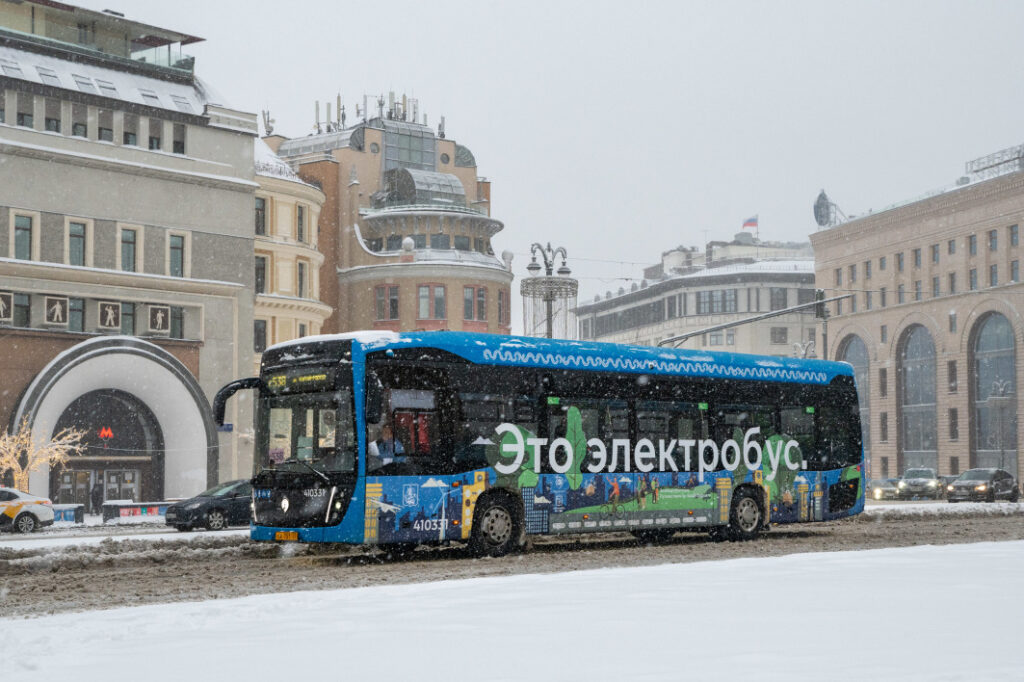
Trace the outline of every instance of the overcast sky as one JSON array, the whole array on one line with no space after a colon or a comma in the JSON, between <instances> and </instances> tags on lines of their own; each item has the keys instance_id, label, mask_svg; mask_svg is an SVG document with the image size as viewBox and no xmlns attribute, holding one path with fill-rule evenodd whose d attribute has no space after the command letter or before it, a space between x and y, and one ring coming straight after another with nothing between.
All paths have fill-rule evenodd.
<instances>
[{"instance_id":1,"label":"overcast sky","mask_svg":"<svg viewBox=\"0 0 1024 682\"><path fill-rule=\"evenodd\" d=\"M506 225L494 247L516 253L517 290L535 240L565 247L581 284L581 303L624 285L671 247L733 237L745 219L757 213L763 240L804 240L815 228L811 205L823 187L846 214L861 214L955 182L967 160L1024 142L1021 29L1024 25L1024 2L652 2L402 1L378 2L211 0L76 0L82 7L122 10L129 18L204 37L207 41L188 47L200 76L221 92L229 105L248 111L270 110L280 134L297 137L312 132L315 100L334 102L340 91L352 124L356 101L390 91L416 97L433 127L444 114L448 136L473 150L480 174L492 180L492 214Z\"/></svg>"}]
</instances>

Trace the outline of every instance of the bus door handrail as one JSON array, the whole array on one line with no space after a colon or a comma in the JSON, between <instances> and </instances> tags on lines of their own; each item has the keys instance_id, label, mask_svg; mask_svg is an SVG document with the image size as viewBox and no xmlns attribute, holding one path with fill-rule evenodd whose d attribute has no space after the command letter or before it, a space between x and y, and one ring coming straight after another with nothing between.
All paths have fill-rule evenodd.
<instances>
[{"instance_id":1,"label":"bus door handrail","mask_svg":"<svg viewBox=\"0 0 1024 682\"><path fill-rule=\"evenodd\" d=\"M214 399L213 406L213 414L215 422L218 426L223 426L227 400L240 390L249 389L257 389L263 387L263 381L258 377L249 377L230 382L222 387L217 393Z\"/></svg>"}]
</instances>

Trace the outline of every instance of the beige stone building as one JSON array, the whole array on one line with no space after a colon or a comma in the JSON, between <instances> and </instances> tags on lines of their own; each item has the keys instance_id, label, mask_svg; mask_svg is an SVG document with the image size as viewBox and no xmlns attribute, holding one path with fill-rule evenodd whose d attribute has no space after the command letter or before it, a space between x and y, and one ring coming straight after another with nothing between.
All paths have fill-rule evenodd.
<instances>
[{"instance_id":1,"label":"beige stone building","mask_svg":"<svg viewBox=\"0 0 1024 682\"><path fill-rule=\"evenodd\" d=\"M253 332L254 372L258 374L262 351L269 345L309 335L319 334L332 308L320 302L320 276L324 257L319 250L319 219L325 196L321 190L305 182L261 140L255 140L255 162L256 180L259 185L255 198L255 302Z\"/></svg>"},{"instance_id":2,"label":"beige stone building","mask_svg":"<svg viewBox=\"0 0 1024 682\"><path fill-rule=\"evenodd\" d=\"M211 87L194 74L194 60L181 49L202 39L130 20L117 13L98 12L42 0L0 3L0 378L0 429L16 428L25 420L40 441L66 426L86 430L86 449L59 470L41 469L30 477L30 492L69 502L88 502L93 488L102 487L104 498L143 501L190 496L219 481L249 475L252 443L239 430L217 430L208 405L218 389L251 368L253 253L252 209L254 193L252 147L257 131L255 114L230 109ZM250 398L233 405L227 417L232 424L251 423Z\"/></svg>"},{"instance_id":3,"label":"beige stone building","mask_svg":"<svg viewBox=\"0 0 1024 682\"><path fill-rule=\"evenodd\" d=\"M324 332L376 329L399 331L440 330L510 333L511 254L495 257L491 239L505 227L491 215L491 183L478 175L477 163L469 148L446 137L442 123L437 132L422 122L412 103L390 102L386 111L382 101L378 103L378 116L347 127L342 119L323 125L319 134L292 139L269 135L265 142L306 181L323 189L326 196L320 222L320 249L325 258L320 277L320 299L335 309L323 326Z\"/></svg>"},{"instance_id":4,"label":"beige stone building","mask_svg":"<svg viewBox=\"0 0 1024 682\"><path fill-rule=\"evenodd\" d=\"M733 241L711 241L703 249L679 247L663 253L660 264L645 269L642 283L608 293L576 308L580 339L655 346L664 339L755 317L814 301L814 268L809 244L782 244L761 242L742 232ZM793 312L692 337L682 342L681 347L784 356L813 355L818 323L811 308L801 312Z\"/></svg>"},{"instance_id":5,"label":"beige stone building","mask_svg":"<svg viewBox=\"0 0 1024 682\"><path fill-rule=\"evenodd\" d=\"M848 294L850 298L833 303L827 326L829 358L849 361L857 371L870 473L874 477L896 476L912 465L936 468L940 475L952 475L973 467L1001 467L1019 477L1024 473L1017 454L1021 435L1017 391L1024 369L1016 358L1024 333L1024 286L1020 282L1020 226L1024 218L1024 149L1015 148L967 164L968 173L951 189L854 219L812 235L818 286L832 296Z\"/></svg>"}]
</instances>

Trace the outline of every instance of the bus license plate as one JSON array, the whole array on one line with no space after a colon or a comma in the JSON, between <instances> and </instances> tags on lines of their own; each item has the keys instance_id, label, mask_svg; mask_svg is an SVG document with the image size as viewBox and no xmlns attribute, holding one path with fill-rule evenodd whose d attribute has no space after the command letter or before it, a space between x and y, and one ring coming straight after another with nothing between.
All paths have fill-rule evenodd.
<instances>
[{"instance_id":1,"label":"bus license plate","mask_svg":"<svg viewBox=\"0 0 1024 682\"><path fill-rule=\"evenodd\" d=\"M298 541L298 535L297 531L277 531L274 537L275 541Z\"/></svg>"}]
</instances>

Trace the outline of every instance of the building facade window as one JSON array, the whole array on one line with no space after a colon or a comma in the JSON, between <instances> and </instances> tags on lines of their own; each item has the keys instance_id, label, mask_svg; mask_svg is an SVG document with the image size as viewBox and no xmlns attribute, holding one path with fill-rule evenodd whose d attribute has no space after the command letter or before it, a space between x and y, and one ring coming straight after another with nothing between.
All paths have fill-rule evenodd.
<instances>
[{"instance_id":1,"label":"building facade window","mask_svg":"<svg viewBox=\"0 0 1024 682\"><path fill-rule=\"evenodd\" d=\"M937 299L940 295L940 277L936 276L932 278L932 297Z\"/></svg>"},{"instance_id":2,"label":"building facade window","mask_svg":"<svg viewBox=\"0 0 1024 682\"><path fill-rule=\"evenodd\" d=\"M121 303L121 335L134 336L136 332L135 307L135 303Z\"/></svg>"},{"instance_id":3,"label":"building facade window","mask_svg":"<svg viewBox=\"0 0 1024 682\"><path fill-rule=\"evenodd\" d=\"M33 220L30 216L16 215L15 220L14 245L14 258L22 260L32 260L33 247Z\"/></svg>"},{"instance_id":4,"label":"building facade window","mask_svg":"<svg viewBox=\"0 0 1024 682\"><path fill-rule=\"evenodd\" d=\"M948 255L954 255L956 252L956 239L950 239L947 244L947 251Z\"/></svg>"},{"instance_id":5,"label":"building facade window","mask_svg":"<svg viewBox=\"0 0 1024 682\"><path fill-rule=\"evenodd\" d=\"M977 290L978 286L977 275L977 271L974 267L969 272L969 289L973 291Z\"/></svg>"},{"instance_id":6,"label":"building facade window","mask_svg":"<svg viewBox=\"0 0 1024 682\"><path fill-rule=\"evenodd\" d=\"M430 249L450 249L450 235L441 233L435 233L430 235Z\"/></svg>"},{"instance_id":7,"label":"building facade window","mask_svg":"<svg viewBox=\"0 0 1024 682\"><path fill-rule=\"evenodd\" d=\"M948 282L949 294L955 294L957 290L956 273L949 273L948 278Z\"/></svg>"},{"instance_id":8,"label":"building facade window","mask_svg":"<svg viewBox=\"0 0 1024 682\"><path fill-rule=\"evenodd\" d=\"M916 280L914 283L914 300L918 301L922 300L922 284L921 280Z\"/></svg>"},{"instance_id":9,"label":"building facade window","mask_svg":"<svg viewBox=\"0 0 1024 682\"><path fill-rule=\"evenodd\" d=\"M306 242L306 214L305 207L299 203L296 207L296 238L298 242Z\"/></svg>"},{"instance_id":10,"label":"building facade window","mask_svg":"<svg viewBox=\"0 0 1024 682\"><path fill-rule=\"evenodd\" d=\"M881 442L888 442L888 412L882 412L879 419L880 439Z\"/></svg>"},{"instance_id":11,"label":"building facade window","mask_svg":"<svg viewBox=\"0 0 1024 682\"><path fill-rule=\"evenodd\" d=\"M776 345L788 343L788 327L772 327L770 330L770 339L771 343Z\"/></svg>"},{"instance_id":12,"label":"building facade window","mask_svg":"<svg viewBox=\"0 0 1024 682\"><path fill-rule=\"evenodd\" d=\"M950 440L955 441L959 439L958 412L958 408L949 408L948 411L949 437Z\"/></svg>"},{"instance_id":13,"label":"building facade window","mask_svg":"<svg viewBox=\"0 0 1024 682\"><path fill-rule=\"evenodd\" d=\"M904 253L900 252L896 254L897 269L900 273L904 271Z\"/></svg>"},{"instance_id":14,"label":"building facade window","mask_svg":"<svg viewBox=\"0 0 1024 682\"><path fill-rule=\"evenodd\" d=\"M258 319L254 321L254 333L253 348L254 352L259 353L264 352L267 346L267 321Z\"/></svg>"},{"instance_id":15,"label":"building facade window","mask_svg":"<svg viewBox=\"0 0 1024 682\"><path fill-rule=\"evenodd\" d=\"M998 266L994 264L989 267L989 286L993 287L997 286L998 282Z\"/></svg>"},{"instance_id":16,"label":"building facade window","mask_svg":"<svg viewBox=\"0 0 1024 682\"><path fill-rule=\"evenodd\" d=\"M70 222L68 226L68 264L76 266L86 266L86 227L85 223L75 222Z\"/></svg>"},{"instance_id":17,"label":"building facade window","mask_svg":"<svg viewBox=\"0 0 1024 682\"><path fill-rule=\"evenodd\" d=\"M955 333L957 328L957 316L955 311L951 311L948 316L949 323L949 333Z\"/></svg>"},{"instance_id":18,"label":"building facade window","mask_svg":"<svg viewBox=\"0 0 1024 682\"><path fill-rule=\"evenodd\" d=\"M887 260L886 256L880 256L879 259L879 270L881 271L885 271L886 269L887 264Z\"/></svg>"},{"instance_id":19,"label":"building facade window","mask_svg":"<svg viewBox=\"0 0 1024 682\"><path fill-rule=\"evenodd\" d=\"M772 287L770 290L770 310L779 310L787 307L787 289L785 288ZM855 277L851 277L851 282L854 281ZM855 268L855 266L851 266L851 268Z\"/></svg>"},{"instance_id":20,"label":"building facade window","mask_svg":"<svg viewBox=\"0 0 1024 682\"><path fill-rule=\"evenodd\" d=\"M1019 271L1019 261L1015 260L1010 262L1010 282L1020 282Z\"/></svg>"},{"instance_id":21,"label":"building facade window","mask_svg":"<svg viewBox=\"0 0 1024 682\"><path fill-rule=\"evenodd\" d=\"M464 289L464 320L486 321L486 287L480 287L466 286Z\"/></svg>"},{"instance_id":22,"label":"building facade window","mask_svg":"<svg viewBox=\"0 0 1024 682\"><path fill-rule=\"evenodd\" d=\"M887 325L880 325L880 341L883 343L887 343Z\"/></svg>"},{"instance_id":23,"label":"building facade window","mask_svg":"<svg viewBox=\"0 0 1024 682\"><path fill-rule=\"evenodd\" d=\"M445 285L418 285L418 319L446 319L446 298Z\"/></svg>"},{"instance_id":24,"label":"building facade window","mask_svg":"<svg viewBox=\"0 0 1024 682\"><path fill-rule=\"evenodd\" d=\"M956 393L958 390L958 383L957 360L949 360L947 363L947 388L949 393Z\"/></svg>"},{"instance_id":25,"label":"building facade window","mask_svg":"<svg viewBox=\"0 0 1024 682\"><path fill-rule=\"evenodd\" d=\"M870 310L873 308L872 295L872 291L864 291L865 301L865 310Z\"/></svg>"},{"instance_id":26,"label":"building facade window","mask_svg":"<svg viewBox=\"0 0 1024 682\"><path fill-rule=\"evenodd\" d=\"M975 428L975 437L972 467L996 467L1013 472L1018 471L1017 454L1017 409L1016 386L1015 334L1009 320L999 313L991 313L979 321L974 331L970 351L970 366Z\"/></svg>"},{"instance_id":27,"label":"building facade window","mask_svg":"<svg viewBox=\"0 0 1024 682\"><path fill-rule=\"evenodd\" d=\"M12 326L25 328L30 327L31 319L31 299L28 294L16 293L13 296Z\"/></svg>"},{"instance_id":28,"label":"building facade window","mask_svg":"<svg viewBox=\"0 0 1024 682\"><path fill-rule=\"evenodd\" d=\"M395 320L399 319L399 287L396 285L385 285L375 287L375 305L376 319L380 321L389 320Z\"/></svg>"},{"instance_id":29,"label":"building facade window","mask_svg":"<svg viewBox=\"0 0 1024 682\"><path fill-rule=\"evenodd\" d=\"M426 234L413 234L412 237L414 244L414 249L426 249Z\"/></svg>"},{"instance_id":30,"label":"building facade window","mask_svg":"<svg viewBox=\"0 0 1024 682\"><path fill-rule=\"evenodd\" d=\"M471 251L471 240L469 236L457 235L454 238L454 249L461 251Z\"/></svg>"},{"instance_id":31,"label":"building facade window","mask_svg":"<svg viewBox=\"0 0 1024 682\"><path fill-rule=\"evenodd\" d=\"M880 368L878 373L879 381L879 393L880 397L886 397L888 385L887 368Z\"/></svg>"},{"instance_id":32,"label":"building facade window","mask_svg":"<svg viewBox=\"0 0 1024 682\"><path fill-rule=\"evenodd\" d=\"M168 238L169 260L168 266L169 270L169 275L175 277L183 277L185 272L185 237L182 235L170 234Z\"/></svg>"},{"instance_id":33,"label":"building facade window","mask_svg":"<svg viewBox=\"0 0 1024 682\"><path fill-rule=\"evenodd\" d=\"M267 233L266 218L266 199L262 197L255 197L255 234L259 236L265 236Z\"/></svg>"},{"instance_id":34,"label":"building facade window","mask_svg":"<svg viewBox=\"0 0 1024 682\"><path fill-rule=\"evenodd\" d=\"M403 236L399 234L392 234L387 236L386 241L386 245L385 247L387 251L400 251L402 244Z\"/></svg>"},{"instance_id":35,"label":"building facade window","mask_svg":"<svg viewBox=\"0 0 1024 682\"><path fill-rule=\"evenodd\" d=\"M1015 224L1008 227L1008 234L1009 242L1010 246L1015 247L1019 245L1019 226Z\"/></svg>"},{"instance_id":36,"label":"building facade window","mask_svg":"<svg viewBox=\"0 0 1024 682\"><path fill-rule=\"evenodd\" d=\"M834 271L834 284L838 287L842 285L842 269L837 267Z\"/></svg>"},{"instance_id":37,"label":"building facade window","mask_svg":"<svg viewBox=\"0 0 1024 682\"><path fill-rule=\"evenodd\" d=\"M184 308L177 306L172 306L170 310L170 329L169 334L170 338L179 339L184 338Z\"/></svg>"},{"instance_id":38,"label":"building facade window","mask_svg":"<svg viewBox=\"0 0 1024 682\"><path fill-rule=\"evenodd\" d=\"M936 396L936 359L935 346L927 329L920 325L915 325L907 332L898 355L899 369L901 375L900 406L903 419L898 418L898 423L902 423L902 436L901 447L903 459L903 469L922 466L938 470Z\"/></svg>"},{"instance_id":39,"label":"building facade window","mask_svg":"<svg viewBox=\"0 0 1024 682\"><path fill-rule=\"evenodd\" d=\"M887 287L881 287L879 292L880 294L880 306L884 309L887 305Z\"/></svg>"},{"instance_id":40,"label":"building facade window","mask_svg":"<svg viewBox=\"0 0 1024 682\"><path fill-rule=\"evenodd\" d=\"M85 308L84 299L80 298L68 298L68 331L84 332L84 312Z\"/></svg>"},{"instance_id":41,"label":"building facade window","mask_svg":"<svg viewBox=\"0 0 1024 682\"><path fill-rule=\"evenodd\" d=\"M267 289L267 281L266 277L267 273L267 258L264 256L255 256L255 293L260 294L266 293Z\"/></svg>"},{"instance_id":42,"label":"building facade window","mask_svg":"<svg viewBox=\"0 0 1024 682\"><path fill-rule=\"evenodd\" d=\"M998 231L993 229L989 231L988 235L989 247L989 251L996 251L998 248Z\"/></svg>"},{"instance_id":43,"label":"building facade window","mask_svg":"<svg viewBox=\"0 0 1024 682\"><path fill-rule=\"evenodd\" d=\"M922 263L921 254L921 248L914 248L912 254L913 252L913 266L916 268L920 268Z\"/></svg>"},{"instance_id":44,"label":"building facade window","mask_svg":"<svg viewBox=\"0 0 1024 682\"><path fill-rule=\"evenodd\" d=\"M972 234L968 237L968 241L969 255L973 256L977 255L977 236Z\"/></svg>"},{"instance_id":45,"label":"building facade window","mask_svg":"<svg viewBox=\"0 0 1024 682\"><path fill-rule=\"evenodd\" d=\"M297 261L296 266L296 295L300 298L306 298L308 285L307 272L308 267L306 263L302 261Z\"/></svg>"},{"instance_id":46,"label":"building facade window","mask_svg":"<svg viewBox=\"0 0 1024 682\"><path fill-rule=\"evenodd\" d=\"M872 276L872 261L864 261L864 275L865 279L870 279Z\"/></svg>"},{"instance_id":47,"label":"building facade window","mask_svg":"<svg viewBox=\"0 0 1024 682\"><path fill-rule=\"evenodd\" d=\"M939 244L935 244L930 247L931 255L931 260L932 264L939 264Z\"/></svg>"},{"instance_id":48,"label":"building facade window","mask_svg":"<svg viewBox=\"0 0 1024 682\"><path fill-rule=\"evenodd\" d=\"M862 441L866 460L870 453L870 379L869 358L867 346L859 336L850 335L842 343L836 358L850 363L854 369L862 431Z\"/></svg>"},{"instance_id":49,"label":"building facade window","mask_svg":"<svg viewBox=\"0 0 1024 682\"><path fill-rule=\"evenodd\" d=\"M510 325L510 313L508 295L505 290L498 290L498 323L502 325Z\"/></svg>"},{"instance_id":50,"label":"building facade window","mask_svg":"<svg viewBox=\"0 0 1024 682\"><path fill-rule=\"evenodd\" d=\"M136 272L137 238L137 232L133 229L121 229L121 236L120 250L121 258L121 270L128 272Z\"/></svg>"},{"instance_id":51,"label":"building facade window","mask_svg":"<svg viewBox=\"0 0 1024 682\"><path fill-rule=\"evenodd\" d=\"M899 284L897 293L898 295L898 303L901 304L905 303L905 287L903 284Z\"/></svg>"},{"instance_id":52,"label":"building facade window","mask_svg":"<svg viewBox=\"0 0 1024 682\"><path fill-rule=\"evenodd\" d=\"M851 285L857 281L857 268L856 264L852 264L848 266L848 270L849 282Z\"/></svg>"}]
</instances>

